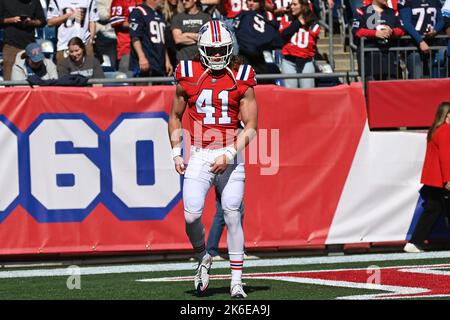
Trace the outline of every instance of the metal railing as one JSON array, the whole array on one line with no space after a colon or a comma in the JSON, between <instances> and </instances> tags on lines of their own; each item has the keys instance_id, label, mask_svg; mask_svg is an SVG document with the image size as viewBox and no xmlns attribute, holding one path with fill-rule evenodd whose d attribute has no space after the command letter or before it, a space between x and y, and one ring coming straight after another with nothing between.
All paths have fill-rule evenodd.
<instances>
[{"instance_id":1,"label":"metal railing","mask_svg":"<svg viewBox=\"0 0 450 320\"><path fill-rule=\"evenodd\" d=\"M341 79L343 83L347 83L354 82L358 75L356 72L340 72L338 73L309 73L287 74L266 74L256 75L256 80L267 80L290 79L295 79L312 78L316 79L331 78L337 78ZM99 84L112 86L117 85L148 85L154 83L163 83L169 85L174 85L174 77L148 77L146 78L131 78L109 79L89 79L87 83L89 85ZM27 81L0 81L0 86L33 86Z\"/></svg>"},{"instance_id":2,"label":"metal railing","mask_svg":"<svg viewBox=\"0 0 450 320\"><path fill-rule=\"evenodd\" d=\"M354 36L350 25L348 29L350 52L350 72L356 72L354 60L358 60L359 73L361 76L361 80L365 85L367 78L371 76L366 73L365 55L371 54L369 61L374 61L375 56L382 65L382 61L381 53L384 53L388 68L390 68L392 63L391 59L395 59L394 66L397 65L394 78L399 80L411 78L408 73L407 62L408 56L413 53L420 53L417 46L411 46L411 36L404 36L398 39L391 40L393 45L382 50L377 47L369 47L365 46L366 38L361 38L359 46L355 45ZM435 45L430 47L430 52L425 60L428 62L428 69L430 73L429 77L437 78L450 76L448 69L442 70L450 62L447 56L443 55L441 59L437 59L437 65L433 65L434 58L447 50L447 45ZM447 35L438 35L434 39L447 39ZM370 66L373 71L375 67L372 62ZM381 72L383 65L379 66ZM433 70L437 71L433 75ZM417 58L414 56L413 60Z\"/></svg>"},{"instance_id":3,"label":"metal railing","mask_svg":"<svg viewBox=\"0 0 450 320\"><path fill-rule=\"evenodd\" d=\"M447 46L441 45L430 46L430 52L426 54L421 53L419 49L415 46L407 45L401 45L406 41L410 41L412 37L406 36L395 40L394 45L382 50L377 47L365 47L366 38L360 38L359 59L359 67L361 75L361 79L365 86L367 79L373 79L375 74L383 76L384 66L387 67L386 79L377 79L375 80L417 79L423 77L416 74L410 74L414 70L411 70L419 58L422 66L422 58L427 64L428 70L430 78L441 78L449 76L447 67L448 63L448 55L442 55L443 60L437 59L437 65L434 64L435 59L440 53L447 50ZM366 63L368 60L370 63L370 75L366 71L367 66ZM448 37L444 35L442 36L436 36L435 39L445 39ZM374 63L376 58L379 62L377 67ZM436 70L437 74L433 74L433 70ZM368 54L370 59L366 59ZM395 76L391 75L395 72ZM440 70L444 68L446 70Z\"/></svg>"},{"instance_id":4,"label":"metal railing","mask_svg":"<svg viewBox=\"0 0 450 320\"><path fill-rule=\"evenodd\" d=\"M335 64L334 63L334 46L333 48L334 43L333 34L334 33L333 26L333 14L332 9L328 8L329 7L324 4L326 0L322 0L319 2L320 8L320 12L319 23L324 30L328 33L329 37L328 42L329 47L328 52L328 61L333 69L334 69Z\"/></svg>"}]
</instances>

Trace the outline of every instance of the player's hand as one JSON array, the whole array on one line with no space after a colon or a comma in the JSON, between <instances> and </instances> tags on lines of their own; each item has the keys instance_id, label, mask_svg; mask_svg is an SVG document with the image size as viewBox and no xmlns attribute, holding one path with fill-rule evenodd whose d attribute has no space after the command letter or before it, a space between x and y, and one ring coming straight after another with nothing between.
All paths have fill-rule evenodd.
<instances>
[{"instance_id":1,"label":"player's hand","mask_svg":"<svg viewBox=\"0 0 450 320\"><path fill-rule=\"evenodd\" d=\"M184 175L185 171L185 167L183 159L181 156L178 156L174 158L175 166L176 171L181 175Z\"/></svg>"},{"instance_id":2,"label":"player's hand","mask_svg":"<svg viewBox=\"0 0 450 320\"><path fill-rule=\"evenodd\" d=\"M139 58L139 65L140 71L141 73L145 73L145 72L149 71L150 67L149 61L148 61L146 57L141 57L143 58Z\"/></svg>"},{"instance_id":3,"label":"player's hand","mask_svg":"<svg viewBox=\"0 0 450 320\"><path fill-rule=\"evenodd\" d=\"M216 157L214 163L211 164L210 172L214 173L215 174L221 174L227 169L228 163L228 159L224 153L223 155Z\"/></svg>"},{"instance_id":4,"label":"player's hand","mask_svg":"<svg viewBox=\"0 0 450 320\"><path fill-rule=\"evenodd\" d=\"M428 45L425 41L421 41L423 42L420 42L419 46L421 51L425 54L429 54L430 53L430 49Z\"/></svg>"},{"instance_id":5,"label":"player's hand","mask_svg":"<svg viewBox=\"0 0 450 320\"><path fill-rule=\"evenodd\" d=\"M444 186L444 188L450 191L450 182L446 182Z\"/></svg>"}]
</instances>

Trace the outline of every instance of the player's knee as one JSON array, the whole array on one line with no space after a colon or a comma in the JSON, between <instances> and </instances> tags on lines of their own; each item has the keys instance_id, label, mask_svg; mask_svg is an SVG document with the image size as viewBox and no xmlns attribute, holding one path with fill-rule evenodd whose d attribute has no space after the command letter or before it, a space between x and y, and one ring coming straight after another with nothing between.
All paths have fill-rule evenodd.
<instances>
[{"instance_id":1,"label":"player's knee","mask_svg":"<svg viewBox=\"0 0 450 320\"><path fill-rule=\"evenodd\" d=\"M184 201L184 211L187 212L195 214L201 214L203 210L204 203L203 203L202 199L193 197L189 198L185 198Z\"/></svg>"},{"instance_id":2,"label":"player's knee","mask_svg":"<svg viewBox=\"0 0 450 320\"><path fill-rule=\"evenodd\" d=\"M222 207L224 212L229 211L229 212L233 212L235 211L240 212L240 210L242 202L242 197L238 196L228 196L226 197L222 197Z\"/></svg>"},{"instance_id":3,"label":"player's knee","mask_svg":"<svg viewBox=\"0 0 450 320\"><path fill-rule=\"evenodd\" d=\"M229 232L233 233L241 228L241 215L240 211L236 210L232 211L224 210L224 219L226 223L228 231Z\"/></svg>"},{"instance_id":4,"label":"player's knee","mask_svg":"<svg viewBox=\"0 0 450 320\"><path fill-rule=\"evenodd\" d=\"M184 213L185 219L186 224L191 224L197 221L201 218L201 213L194 213L185 211Z\"/></svg>"}]
</instances>

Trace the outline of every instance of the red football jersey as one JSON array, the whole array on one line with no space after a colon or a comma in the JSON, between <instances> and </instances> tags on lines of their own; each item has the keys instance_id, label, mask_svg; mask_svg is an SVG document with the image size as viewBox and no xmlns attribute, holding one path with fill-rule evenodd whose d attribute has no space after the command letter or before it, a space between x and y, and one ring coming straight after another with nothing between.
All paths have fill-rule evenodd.
<instances>
[{"instance_id":1,"label":"red football jersey","mask_svg":"<svg viewBox=\"0 0 450 320\"><path fill-rule=\"evenodd\" d=\"M213 149L226 147L231 144L236 140L239 121L240 101L249 87L255 86L256 82L254 70L250 65L241 65L237 71L232 70L236 83L228 72L223 72L214 77L211 73L205 73L206 68L199 61L183 60L178 64L175 74L176 80L187 94L188 101L189 130L191 137L191 142L194 146Z\"/></svg>"},{"instance_id":2,"label":"red football jersey","mask_svg":"<svg viewBox=\"0 0 450 320\"><path fill-rule=\"evenodd\" d=\"M225 14L228 19L231 19L237 16L240 12L244 10L248 10L247 3L246 5L246 0L225 0L224 4L224 8Z\"/></svg>"},{"instance_id":3,"label":"red football jersey","mask_svg":"<svg viewBox=\"0 0 450 320\"><path fill-rule=\"evenodd\" d=\"M291 37L290 41L283 46L281 51L283 55L289 55L303 58L307 59L315 56L316 50L316 44L319 37L320 27L318 23L313 23L309 29L301 28ZM280 24L280 32L289 26L291 22L283 17Z\"/></svg>"},{"instance_id":4,"label":"red football jersey","mask_svg":"<svg viewBox=\"0 0 450 320\"><path fill-rule=\"evenodd\" d=\"M137 6L143 2L142 0L113 0L111 6L111 26L115 28L117 40L117 48L118 60L124 55L130 54L130 36L128 31L123 31L118 27L126 21L128 21L128 18L132 10Z\"/></svg>"}]
</instances>

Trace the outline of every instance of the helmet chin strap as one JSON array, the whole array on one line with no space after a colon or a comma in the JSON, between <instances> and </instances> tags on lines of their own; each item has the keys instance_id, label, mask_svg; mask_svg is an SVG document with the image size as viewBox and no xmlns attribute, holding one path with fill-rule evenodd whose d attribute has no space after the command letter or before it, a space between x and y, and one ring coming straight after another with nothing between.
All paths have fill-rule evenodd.
<instances>
[{"instance_id":1,"label":"helmet chin strap","mask_svg":"<svg viewBox=\"0 0 450 320\"><path fill-rule=\"evenodd\" d=\"M233 85L231 88L225 90L229 91L233 90L237 88L237 81L235 77L233 72L232 72L228 66L226 66L226 70L232 79L234 84Z\"/></svg>"}]
</instances>

